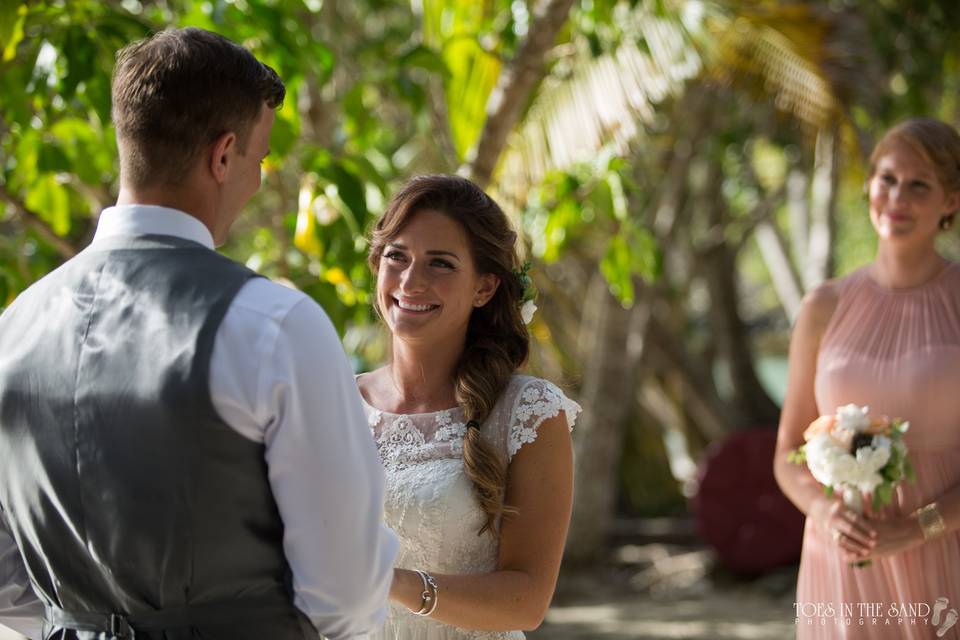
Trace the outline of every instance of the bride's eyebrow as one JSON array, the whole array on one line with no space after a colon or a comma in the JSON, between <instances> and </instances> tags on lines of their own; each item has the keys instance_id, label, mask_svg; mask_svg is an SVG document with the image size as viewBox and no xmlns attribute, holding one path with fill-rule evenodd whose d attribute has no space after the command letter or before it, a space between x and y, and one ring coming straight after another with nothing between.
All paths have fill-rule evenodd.
<instances>
[{"instance_id":1,"label":"bride's eyebrow","mask_svg":"<svg viewBox=\"0 0 960 640\"><path fill-rule=\"evenodd\" d=\"M448 256L460 261L460 257L456 253L448 251L440 250L428 250L425 254L432 256Z\"/></svg>"},{"instance_id":2,"label":"bride's eyebrow","mask_svg":"<svg viewBox=\"0 0 960 640\"><path fill-rule=\"evenodd\" d=\"M456 253L445 250L429 250L424 253L430 256L447 256L452 257L461 262L461 258ZM401 243L391 242L386 246L401 250L406 251L409 249Z\"/></svg>"}]
</instances>

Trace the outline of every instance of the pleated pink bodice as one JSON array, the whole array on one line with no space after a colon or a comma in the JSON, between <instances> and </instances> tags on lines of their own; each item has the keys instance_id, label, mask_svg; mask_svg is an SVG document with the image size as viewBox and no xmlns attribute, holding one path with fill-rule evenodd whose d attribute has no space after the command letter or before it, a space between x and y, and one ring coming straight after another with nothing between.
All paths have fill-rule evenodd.
<instances>
[{"instance_id":1,"label":"pleated pink bodice","mask_svg":"<svg viewBox=\"0 0 960 640\"><path fill-rule=\"evenodd\" d=\"M917 477L914 484L903 483L885 513L907 515L960 484L960 264L951 263L928 283L915 288L891 290L874 283L865 267L839 281L840 295L837 307L822 340L816 368L815 393L819 414L833 414L839 406L851 403L869 406L871 414L903 418L912 424L904 439ZM952 606L960 610L960 531L894 556L875 560L871 567L853 568L843 559L836 544L813 526L806 527L796 602L833 605L834 617L824 616L826 624L800 617L797 638L935 639L937 628L922 605L902 618L903 606L926 604L932 609L940 597L949 600L941 620ZM883 603L881 616L861 616L873 612L859 603ZM960 639L960 623L942 637ZM891 605L897 605L897 615L891 616ZM807 614L815 610L807 604Z\"/></svg>"}]
</instances>

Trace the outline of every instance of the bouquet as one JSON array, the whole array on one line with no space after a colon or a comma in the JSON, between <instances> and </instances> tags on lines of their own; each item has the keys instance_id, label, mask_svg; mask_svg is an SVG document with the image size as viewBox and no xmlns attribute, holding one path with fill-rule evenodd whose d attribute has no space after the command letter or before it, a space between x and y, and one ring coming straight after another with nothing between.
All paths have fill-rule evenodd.
<instances>
[{"instance_id":1,"label":"bouquet","mask_svg":"<svg viewBox=\"0 0 960 640\"><path fill-rule=\"evenodd\" d=\"M863 513L863 494L872 494L872 506L875 511L891 502L894 488L905 478L913 483L914 473L909 461L903 438L909 427L909 422L885 417L870 417L868 408L850 404L837 409L836 415L819 416L803 433L805 444L789 453L788 461L798 464L806 464L815 479L823 486L828 497L839 491L846 506L857 513Z\"/></svg>"}]
</instances>

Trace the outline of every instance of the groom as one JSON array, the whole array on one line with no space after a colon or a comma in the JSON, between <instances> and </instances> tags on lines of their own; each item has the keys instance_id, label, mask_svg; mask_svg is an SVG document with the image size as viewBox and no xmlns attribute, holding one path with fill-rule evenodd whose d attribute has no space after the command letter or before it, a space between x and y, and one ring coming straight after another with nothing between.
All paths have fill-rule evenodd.
<instances>
[{"instance_id":1,"label":"groom","mask_svg":"<svg viewBox=\"0 0 960 640\"><path fill-rule=\"evenodd\" d=\"M113 80L113 113L120 153L121 187L117 205L102 212L92 246L21 294L0 319L0 622L39 638L281 640L356 637L374 629L384 616L397 542L381 522L385 480L363 414L359 394L337 335L325 313L307 296L270 282L215 252L244 203L257 191L274 115L286 92L276 73L241 47L211 32L169 29L120 52Z\"/></svg>"}]
</instances>

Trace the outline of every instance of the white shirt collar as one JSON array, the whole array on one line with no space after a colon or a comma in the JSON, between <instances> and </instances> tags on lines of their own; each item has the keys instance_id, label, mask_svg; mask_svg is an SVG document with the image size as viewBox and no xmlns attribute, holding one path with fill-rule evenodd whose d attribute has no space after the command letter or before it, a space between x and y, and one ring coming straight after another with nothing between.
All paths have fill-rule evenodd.
<instances>
[{"instance_id":1,"label":"white shirt collar","mask_svg":"<svg viewBox=\"0 0 960 640\"><path fill-rule=\"evenodd\" d=\"M106 208L101 212L93 242L109 237L137 235L166 235L194 241L214 250L213 238L208 228L198 219L182 211L162 206L138 204L129 204Z\"/></svg>"}]
</instances>

